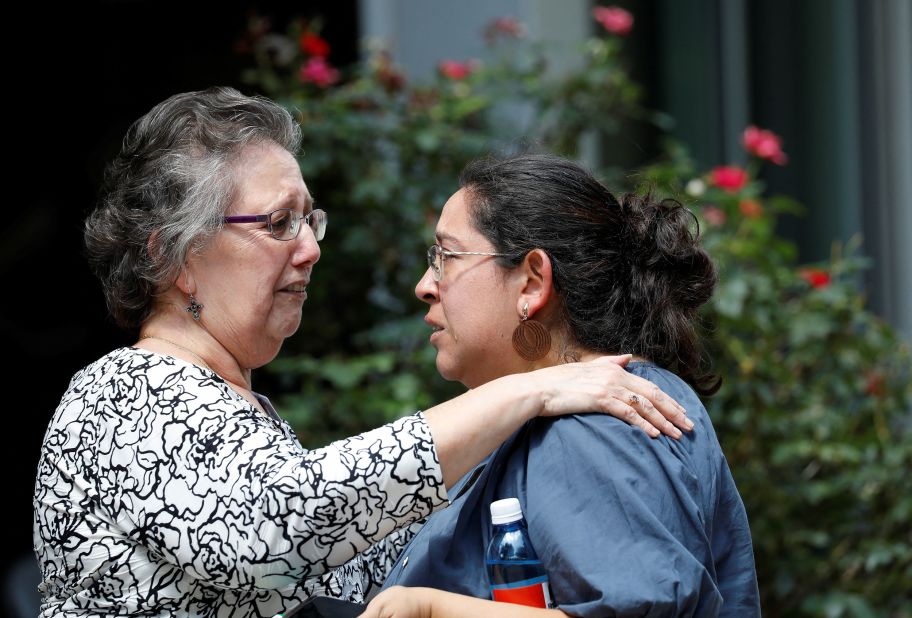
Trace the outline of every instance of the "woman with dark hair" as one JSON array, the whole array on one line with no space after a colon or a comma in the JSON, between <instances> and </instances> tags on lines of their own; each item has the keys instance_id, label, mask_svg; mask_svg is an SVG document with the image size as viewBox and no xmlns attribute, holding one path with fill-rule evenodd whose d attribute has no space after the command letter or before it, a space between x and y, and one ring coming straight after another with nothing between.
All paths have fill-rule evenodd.
<instances>
[{"instance_id":1,"label":"woman with dark hair","mask_svg":"<svg viewBox=\"0 0 912 618\"><path fill-rule=\"evenodd\" d=\"M696 393L712 394L720 382L705 371L696 328L698 307L710 299L716 279L714 265L699 244L696 220L682 205L628 196L618 202L598 181L575 163L551 156L525 155L471 163L461 177L461 188L446 202L436 229L436 243L428 252L429 268L416 287L416 295L429 305L426 321L434 330L429 341L437 349L436 365L443 376L476 388L506 374L536 370L623 350L636 355L627 370L658 385L684 405L696 429L679 440L648 440L614 418L586 415L531 420L453 488L452 507L433 516L399 558L382 592L363 614L369 618L569 616L759 616L759 603L750 533L745 511L707 414ZM490 503L513 496L520 501L532 542L548 573L555 610L491 602L485 567L485 548L491 536Z\"/></svg>"},{"instance_id":2,"label":"woman with dark hair","mask_svg":"<svg viewBox=\"0 0 912 618\"><path fill-rule=\"evenodd\" d=\"M34 543L43 576L41 616L133 615L176 616L269 616L315 594L359 598L357 567L333 570L393 532L447 505L447 489L529 418L592 409L632 418L638 411L664 430L680 435L651 404L686 427L676 406L648 382L625 372L608 358L497 380L443 404L321 449L306 451L266 398L252 390L251 371L273 360L285 339L295 333L327 223L327 213L315 207L295 158L302 134L289 113L271 101L224 88L178 94L157 105L130 128L119 155L108 168L102 199L85 224L89 261L102 282L110 312L119 325L139 335L134 345L114 350L75 374L50 423L43 442L34 495ZM371 569L387 564L406 535L374 548L365 563Z\"/></svg>"}]
</instances>

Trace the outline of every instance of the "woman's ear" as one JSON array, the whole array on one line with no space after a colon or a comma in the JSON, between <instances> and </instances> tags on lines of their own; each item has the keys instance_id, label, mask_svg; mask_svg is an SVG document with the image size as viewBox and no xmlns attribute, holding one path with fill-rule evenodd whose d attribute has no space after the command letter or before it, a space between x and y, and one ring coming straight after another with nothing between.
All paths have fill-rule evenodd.
<instances>
[{"instance_id":1,"label":"woman's ear","mask_svg":"<svg viewBox=\"0 0 912 618\"><path fill-rule=\"evenodd\" d=\"M186 261L181 268L175 281L174 286L185 295L190 295L196 293L195 282L189 269L189 265ZM148 254L152 260L157 262L162 259L159 241L159 231L155 230L150 236L147 242L147 250Z\"/></svg>"},{"instance_id":2,"label":"woman's ear","mask_svg":"<svg viewBox=\"0 0 912 618\"><path fill-rule=\"evenodd\" d=\"M155 230L150 235L147 241L146 246L147 254L153 262L158 263L161 258L161 250L159 242L159 237L160 235L159 230Z\"/></svg>"},{"instance_id":3,"label":"woman's ear","mask_svg":"<svg viewBox=\"0 0 912 618\"><path fill-rule=\"evenodd\" d=\"M187 264L184 264L181 268L175 283L175 287L185 295L189 296L194 294L196 291L195 286L195 282Z\"/></svg>"},{"instance_id":4,"label":"woman's ear","mask_svg":"<svg viewBox=\"0 0 912 618\"><path fill-rule=\"evenodd\" d=\"M523 315L523 309L528 303L528 318L532 316L548 304L554 294L551 261L547 253L540 249L534 249L526 255L521 266L522 287L518 301L517 309L519 315Z\"/></svg>"}]
</instances>

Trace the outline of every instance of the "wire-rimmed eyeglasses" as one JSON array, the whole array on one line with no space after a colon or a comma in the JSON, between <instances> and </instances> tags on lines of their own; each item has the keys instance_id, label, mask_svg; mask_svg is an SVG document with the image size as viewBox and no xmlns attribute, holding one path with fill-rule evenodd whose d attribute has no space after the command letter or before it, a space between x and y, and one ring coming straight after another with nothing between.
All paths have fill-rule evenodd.
<instances>
[{"instance_id":1,"label":"wire-rimmed eyeglasses","mask_svg":"<svg viewBox=\"0 0 912 618\"><path fill-rule=\"evenodd\" d=\"M263 215L235 215L223 217L224 223L245 223L266 222L269 231L273 238L282 241L290 241L297 237L301 228L301 221L308 225L312 231L316 240L320 241L324 238L327 225L327 213L321 209L315 209L305 215L298 215L294 209L282 208Z\"/></svg>"},{"instance_id":2,"label":"wire-rimmed eyeglasses","mask_svg":"<svg viewBox=\"0 0 912 618\"><path fill-rule=\"evenodd\" d=\"M435 244L428 248L427 253L427 258L428 264L432 271L435 282L441 282L444 272L444 261L447 256L464 255L493 256L504 256L509 255L504 253L450 251L442 249L439 245Z\"/></svg>"}]
</instances>

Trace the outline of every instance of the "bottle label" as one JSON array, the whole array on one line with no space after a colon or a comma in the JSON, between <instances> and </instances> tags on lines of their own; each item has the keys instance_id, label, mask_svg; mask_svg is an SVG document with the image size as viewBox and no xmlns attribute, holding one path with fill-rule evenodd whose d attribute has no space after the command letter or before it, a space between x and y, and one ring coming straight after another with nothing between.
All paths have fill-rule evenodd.
<instances>
[{"instance_id":1,"label":"bottle label","mask_svg":"<svg viewBox=\"0 0 912 618\"><path fill-rule=\"evenodd\" d=\"M509 584L495 585L491 586L492 597L494 601L510 603L540 608L550 608L554 606L551 597L547 575Z\"/></svg>"}]
</instances>

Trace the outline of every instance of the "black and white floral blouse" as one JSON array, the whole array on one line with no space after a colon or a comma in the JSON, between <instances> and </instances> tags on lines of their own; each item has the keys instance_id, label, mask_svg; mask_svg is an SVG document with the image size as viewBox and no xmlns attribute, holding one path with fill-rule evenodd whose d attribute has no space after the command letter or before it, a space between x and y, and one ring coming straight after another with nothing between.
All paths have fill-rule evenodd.
<instances>
[{"instance_id":1,"label":"black and white floral blouse","mask_svg":"<svg viewBox=\"0 0 912 618\"><path fill-rule=\"evenodd\" d=\"M428 427L419 414L314 451L305 451L286 422L255 409L213 372L174 358L134 348L119 348L76 374L56 411L44 439L35 490L34 543L42 571L42 616L144 615L149 616L269 616L315 593L359 600L373 580L382 578L409 533L398 533L363 555L359 554L394 531L420 519L447 503L442 475Z\"/></svg>"}]
</instances>

